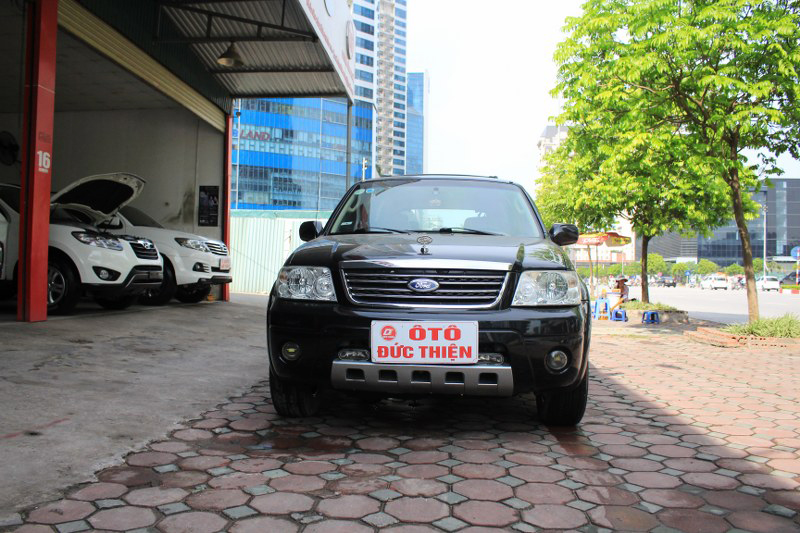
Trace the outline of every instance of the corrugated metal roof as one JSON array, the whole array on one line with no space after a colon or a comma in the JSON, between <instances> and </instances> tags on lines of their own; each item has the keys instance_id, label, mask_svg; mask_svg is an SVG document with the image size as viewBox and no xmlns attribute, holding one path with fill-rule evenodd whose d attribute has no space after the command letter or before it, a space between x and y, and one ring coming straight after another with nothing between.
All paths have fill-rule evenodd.
<instances>
[{"instance_id":1,"label":"corrugated metal roof","mask_svg":"<svg viewBox=\"0 0 800 533\"><path fill-rule=\"evenodd\" d=\"M162 16L159 35L155 39L167 42L187 42L207 69L233 97L345 95L346 89L324 47L297 0L158 0ZM217 64L217 59L234 42L244 62L242 67L227 68Z\"/></svg>"}]
</instances>

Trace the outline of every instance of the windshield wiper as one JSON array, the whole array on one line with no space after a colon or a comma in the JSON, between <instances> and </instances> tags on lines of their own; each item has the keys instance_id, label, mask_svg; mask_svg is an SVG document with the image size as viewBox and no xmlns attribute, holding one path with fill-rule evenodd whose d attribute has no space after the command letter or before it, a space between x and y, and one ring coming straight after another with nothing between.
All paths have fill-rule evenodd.
<instances>
[{"instance_id":1,"label":"windshield wiper","mask_svg":"<svg viewBox=\"0 0 800 533\"><path fill-rule=\"evenodd\" d=\"M461 227L443 227L438 230L439 233L464 233L482 235L502 235L497 233L479 230L469 228Z\"/></svg>"},{"instance_id":2,"label":"windshield wiper","mask_svg":"<svg viewBox=\"0 0 800 533\"><path fill-rule=\"evenodd\" d=\"M393 233L406 234L410 232L393 228L378 227L373 226L366 228L360 228L347 233L356 234L381 233ZM340 235L341 233L336 232Z\"/></svg>"}]
</instances>

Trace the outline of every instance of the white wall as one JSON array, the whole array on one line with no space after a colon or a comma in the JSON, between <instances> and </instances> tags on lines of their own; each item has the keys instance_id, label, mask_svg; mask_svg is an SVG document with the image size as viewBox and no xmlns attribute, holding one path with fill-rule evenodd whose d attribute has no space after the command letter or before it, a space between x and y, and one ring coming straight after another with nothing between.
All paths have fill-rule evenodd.
<instances>
[{"instance_id":1,"label":"white wall","mask_svg":"<svg viewBox=\"0 0 800 533\"><path fill-rule=\"evenodd\" d=\"M141 110L58 112L55 117L52 188L57 190L71 182L88 175L122 171L139 175L148 182L142 194L132 205L138 207L166 226L214 238L221 238L221 227L197 227L198 189L200 185L218 185L222 196L224 149L224 135L188 111L181 109L163 109L159 110Z\"/></svg>"}]
</instances>

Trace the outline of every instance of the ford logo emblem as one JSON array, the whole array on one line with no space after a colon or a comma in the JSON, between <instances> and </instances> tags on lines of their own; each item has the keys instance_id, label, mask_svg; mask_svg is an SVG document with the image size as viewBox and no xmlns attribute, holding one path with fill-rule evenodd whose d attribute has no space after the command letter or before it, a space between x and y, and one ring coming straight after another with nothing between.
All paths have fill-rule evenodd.
<instances>
[{"instance_id":1,"label":"ford logo emblem","mask_svg":"<svg viewBox=\"0 0 800 533\"><path fill-rule=\"evenodd\" d=\"M430 292L434 291L439 288L439 283L434 280L425 278L421 278L412 280L408 284L409 288L416 292Z\"/></svg>"}]
</instances>

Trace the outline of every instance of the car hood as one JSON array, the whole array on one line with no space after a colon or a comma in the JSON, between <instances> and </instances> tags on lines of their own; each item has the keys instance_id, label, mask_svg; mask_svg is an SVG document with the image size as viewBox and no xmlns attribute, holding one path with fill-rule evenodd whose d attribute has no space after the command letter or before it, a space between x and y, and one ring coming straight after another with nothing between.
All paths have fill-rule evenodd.
<instances>
[{"instance_id":1,"label":"car hood","mask_svg":"<svg viewBox=\"0 0 800 533\"><path fill-rule=\"evenodd\" d=\"M131 225L134 231L137 235L141 235L153 241L158 245L163 242L175 245L174 239L179 238L197 240L207 242L221 243L220 241L213 239L197 235L175 230L164 228L160 228L144 226L135 226Z\"/></svg>"},{"instance_id":2,"label":"car hood","mask_svg":"<svg viewBox=\"0 0 800 533\"><path fill-rule=\"evenodd\" d=\"M138 176L128 173L119 172L85 177L72 183L51 196L51 204L56 204L68 207L76 207L92 215L99 221L107 220L111 217L121 208L137 198L144 188L145 180Z\"/></svg>"},{"instance_id":3,"label":"car hood","mask_svg":"<svg viewBox=\"0 0 800 533\"><path fill-rule=\"evenodd\" d=\"M287 264L333 266L343 261L380 261L407 260L430 261L432 265L438 260L461 261L475 261L501 264L506 268L515 270L532 269L573 269L572 264L564 250L547 239L528 237L491 236L464 234L413 233L409 234L370 234L322 236L299 247L287 260ZM422 245L417 240L426 235L433 241L426 245L427 254L422 254Z\"/></svg>"}]
</instances>

